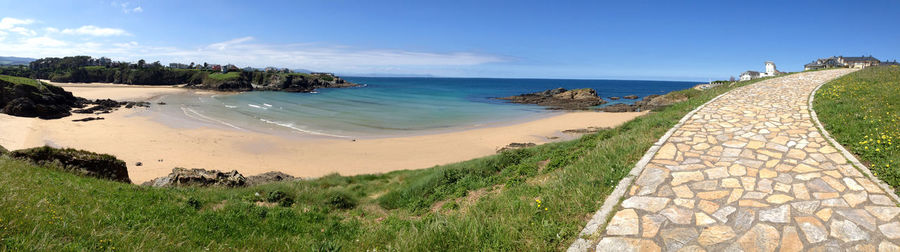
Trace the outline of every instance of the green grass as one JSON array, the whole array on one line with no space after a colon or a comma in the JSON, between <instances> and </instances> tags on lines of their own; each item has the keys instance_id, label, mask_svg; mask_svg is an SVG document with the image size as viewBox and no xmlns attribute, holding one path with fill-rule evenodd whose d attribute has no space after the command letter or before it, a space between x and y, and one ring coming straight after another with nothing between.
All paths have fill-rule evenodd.
<instances>
[{"instance_id":1,"label":"green grass","mask_svg":"<svg viewBox=\"0 0 900 252\"><path fill-rule=\"evenodd\" d=\"M847 75L827 83L815 94L814 107L820 120L826 129L839 143L857 156L876 176L896 189L900 187L900 118L900 67L894 66L871 67Z\"/></svg>"},{"instance_id":2,"label":"green grass","mask_svg":"<svg viewBox=\"0 0 900 252\"><path fill-rule=\"evenodd\" d=\"M28 78L19 77L4 75L0 75L0 80L9 82L18 85L28 85L40 88L43 88L44 85L48 85L48 84L40 82L40 81Z\"/></svg>"},{"instance_id":3,"label":"green grass","mask_svg":"<svg viewBox=\"0 0 900 252\"><path fill-rule=\"evenodd\" d=\"M270 250L331 251L335 250L480 251L562 250L573 241L591 215L652 144L689 111L731 88L760 81L754 80L700 91L691 89L673 93L688 100L638 118L623 125L567 142L553 143L438 167L373 175L343 176L333 175L311 180L277 183L238 189L208 188L149 188L82 177L0 156L0 250L105 250L113 247L117 250Z\"/></svg>"},{"instance_id":4,"label":"green grass","mask_svg":"<svg viewBox=\"0 0 900 252\"><path fill-rule=\"evenodd\" d=\"M208 78L218 81L237 80L240 76L240 72L230 72L226 73L215 73L209 74Z\"/></svg>"}]
</instances>

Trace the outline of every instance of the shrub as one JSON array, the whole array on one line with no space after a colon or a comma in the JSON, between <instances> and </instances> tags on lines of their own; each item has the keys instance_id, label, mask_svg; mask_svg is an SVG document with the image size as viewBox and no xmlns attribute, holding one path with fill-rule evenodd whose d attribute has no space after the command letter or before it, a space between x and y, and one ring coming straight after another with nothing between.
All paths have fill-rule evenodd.
<instances>
[{"instance_id":1,"label":"shrub","mask_svg":"<svg viewBox=\"0 0 900 252\"><path fill-rule=\"evenodd\" d=\"M333 208L338 209L351 209L357 206L357 200L352 196L350 194L343 191L335 190L327 192L325 199L325 204Z\"/></svg>"}]
</instances>

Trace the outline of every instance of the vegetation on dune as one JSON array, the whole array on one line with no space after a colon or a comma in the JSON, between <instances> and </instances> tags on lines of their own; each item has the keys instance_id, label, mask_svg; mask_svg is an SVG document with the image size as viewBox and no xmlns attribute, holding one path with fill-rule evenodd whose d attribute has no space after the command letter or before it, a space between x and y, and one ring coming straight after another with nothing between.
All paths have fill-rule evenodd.
<instances>
[{"instance_id":1,"label":"vegetation on dune","mask_svg":"<svg viewBox=\"0 0 900 252\"><path fill-rule=\"evenodd\" d=\"M867 165L876 176L896 189L900 187L900 138L900 66L884 66L867 68L847 75L827 83L815 94L814 105L818 117L828 132L840 143Z\"/></svg>"},{"instance_id":2,"label":"vegetation on dune","mask_svg":"<svg viewBox=\"0 0 900 252\"><path fill-rule=\"evenodd\" d=\"M574 140L503 152L492 156L432 168L370 175L346 176L331 175L316 179L275 183L243 188L150 188L77 176L7 157L0 158L0 249L77 250L198 250L202 249L355 251L368 250L436 251L561 250L575 240L582 227L607 196L652 144L690 110L731 89L757 80L716 87L706 91L692 89L675 92L689 99L621 125Z\"/></svg>"}]
</instances>

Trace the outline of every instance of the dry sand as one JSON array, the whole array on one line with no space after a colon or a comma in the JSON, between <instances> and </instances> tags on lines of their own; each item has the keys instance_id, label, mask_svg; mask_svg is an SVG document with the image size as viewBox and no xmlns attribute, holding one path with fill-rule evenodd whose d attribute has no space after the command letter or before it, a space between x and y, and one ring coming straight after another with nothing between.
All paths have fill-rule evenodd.
<instances>
[{"instance_id":1,"label":"dry sand","mask_svg":"<svg viewBox=\"0 0 900 252\"><path fill-rule=\"evenodd\" d=\"M127 163L131 179L136 183L167 175L173 167L201 168L224 170L237 170L246 176L271 171L281 171L298 177L316 177L334 173L345 175L387 172L397 170L426 168L494 154L496 150L512 142L544 143L554 141L548 138L552 136L567 138L561 130L594 127L609 127L621 124L645 113L571 112L511 125L473 129L455 132L403 137L352 140L344 139L292 139L260 133L206 127L186 129L173 128L151 119L147 114L137 112L146 108L122 109L102 116L105 120L86 122L71 122L90 115L77 115L57 120L46 120L16 117L0 114L0 145L12 150L47 145L58 147L68 147L115 155ZM85 84L57 84L79 96L92 99L104 98L141 101L163 94L191 91L173 87L159 87ZM143 166L136 166L136 162L142 162Z\"/></svg>"}]
</instances>

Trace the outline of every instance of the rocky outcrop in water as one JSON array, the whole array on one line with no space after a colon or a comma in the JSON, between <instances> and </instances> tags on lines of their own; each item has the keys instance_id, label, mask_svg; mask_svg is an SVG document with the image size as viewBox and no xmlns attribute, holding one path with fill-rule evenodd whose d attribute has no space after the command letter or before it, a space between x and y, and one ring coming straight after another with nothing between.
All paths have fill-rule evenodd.
<instances>
[{"instance_id":1,"label":"rocky outcrop in water","mask_svg":"<svg viewBox=\"0 0 900 252\"><path fill-rule=\"evenodd\" d=\"M283 74L279 75L271 75L266 82L261 83L258 85L253 85L254 90L269 91L302 92L312 92L320 88L338 88L355 87L359 86L358 84L350 83L336 76L325 74L310 75L290 74Z\"/></svg>"},{"instance_id":2,"label":"rocky outcrop in water","mask_svg":"<svg viewBox=\"0 0 900 252\"><path fill-rule=\"evenodd\" d=\"M9 153L11 157L23 159L38 163L57 167L65 171L87 176L116 181L130 183L130 180L125 162L111 155L94 153L92 152L67 148L65 149L58 149L47 146L14 151Z\"/></svg>"},{"instance_id":3,"label":"rocky outcrop in water","mask_svg":"<svg viewBox=\"0 0 900 252\"><path fill-rule=\"evenodd\" d=\"M588 108L606 103L606 101L599 97L594 89L589 88L569 90L562 88L558 88L534 93L498 98L502 100L507 100L514 103L527 104L534 104L548 107L552 109L583 110Z\"/></svg>"}]
</instances>

